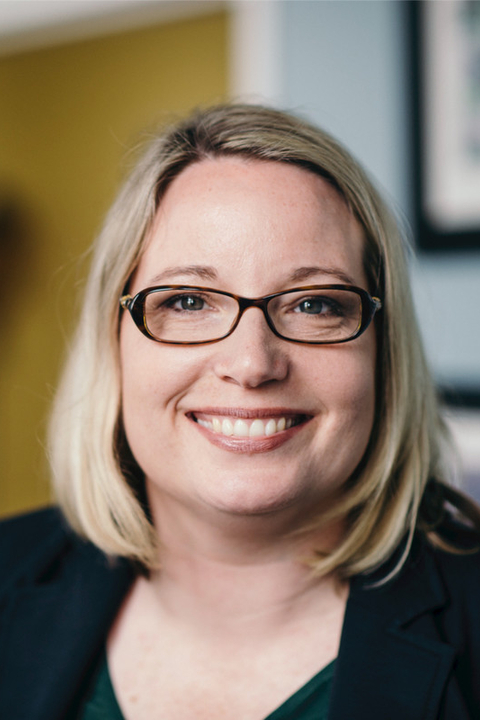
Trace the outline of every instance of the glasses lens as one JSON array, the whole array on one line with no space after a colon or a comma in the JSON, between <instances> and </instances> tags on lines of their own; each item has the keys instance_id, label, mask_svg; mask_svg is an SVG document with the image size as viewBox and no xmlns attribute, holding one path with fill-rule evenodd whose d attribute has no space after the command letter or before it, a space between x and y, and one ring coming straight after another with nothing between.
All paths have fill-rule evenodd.
<instances>
[{"instance_id":1,"label":"glasses lens","mask_svg":"<svg viewBox=\"0 0 480 720\"><path fill-rule=\"evenodd\" d=\"M218 293L185 288L177 289L168 290L154 290L146 295L144 309L144 318L147 329L154 338L167 342L203 342L220 338L228 332L236 319L238 308L237 302L232 298Z\"/></svg>"},{"instance_id":2,"label":"glasses lens","mask_svg":"<svg viewBox=\"0 0 480 720\"><path fill-rule=\"evenodd\" d=\"M361 298L355 291L324 288L320 289L299 291L283 294L271 300L268 307L270 317L277 331L282 335L290 339L308 342L337 342L345 340L353 336L358 330L361 324L362 316L362 305Z\"/></svg>"}]
</instances>

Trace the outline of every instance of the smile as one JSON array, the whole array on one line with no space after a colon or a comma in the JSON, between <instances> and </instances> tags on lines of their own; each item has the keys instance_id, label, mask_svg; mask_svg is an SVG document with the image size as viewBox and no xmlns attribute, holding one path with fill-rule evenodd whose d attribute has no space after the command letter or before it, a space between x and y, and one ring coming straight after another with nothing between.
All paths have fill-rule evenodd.
<instances>
[{"instance_id":1,"label":"smile","mask_svg":"<svg viewBox=\"0 0 480 720\"><path fill-rule=\"evenodd\" d=\"M307 417L303 414L297 414L293 415L287 414L277 417L267 417L263 418L259 417L241 417L218 415L203 413L192 413L192 419L202 427L212 432L226 437L243 438L263 438L270 437L296 426L306 421Z\"/></svg>"}]
</instances>

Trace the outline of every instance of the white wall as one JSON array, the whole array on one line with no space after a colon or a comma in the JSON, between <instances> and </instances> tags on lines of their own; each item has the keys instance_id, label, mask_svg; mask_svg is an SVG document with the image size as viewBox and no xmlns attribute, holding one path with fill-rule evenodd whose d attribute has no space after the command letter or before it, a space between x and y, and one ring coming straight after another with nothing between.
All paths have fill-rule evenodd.
<instances>
[{"instance_id":1,"label":"white wall","mask_svg":"<svg viewBox=\"0 0 480 720\"><path fill-rule=\"evenodd\" d=\"M407 207L408 199L405 184L407 170L404 148L407 139L406 112L403 101L405 80L402 64L403 32L399 26L395 3L389 2L347 0L343 1L313 2L306 1L281 3L284 9L283 43L284 99L287 106L308 115L340 139L373 174L380 185L403 208Z\"/></svg>"}]
</instances>

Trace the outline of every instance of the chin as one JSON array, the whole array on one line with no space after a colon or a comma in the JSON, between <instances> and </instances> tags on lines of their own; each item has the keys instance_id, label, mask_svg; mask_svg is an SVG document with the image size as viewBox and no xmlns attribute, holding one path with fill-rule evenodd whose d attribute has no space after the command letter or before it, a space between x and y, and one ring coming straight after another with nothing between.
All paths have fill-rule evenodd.
<instances>
[{"instance_id":1,"label":"chin","mask_svg":"<svg viewBox=\"0 0 480 720\"><path fill-rule=\"evenodd\" d=\"M263 482L258 478L254 480L250 478L248 482L241 478L235 478L222 485L221 492L206 493L202 499L211 507L233 516L256 516L273 514L297 506L311 507L311 501L305 497L305 492L303 488L289 486L279 487L277 478L272 482L271 478Z\"/></svg>"}]
</instances>

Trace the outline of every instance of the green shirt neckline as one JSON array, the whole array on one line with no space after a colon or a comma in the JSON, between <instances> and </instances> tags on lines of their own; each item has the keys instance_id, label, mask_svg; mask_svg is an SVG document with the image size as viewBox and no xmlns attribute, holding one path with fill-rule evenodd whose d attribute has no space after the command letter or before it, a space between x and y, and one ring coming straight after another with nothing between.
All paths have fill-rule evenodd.
<instances>
[{"instance_id":1,"label":"green shirt neckline","mask_svg":"<svg viewBox=\"0 0 480 720\"><path fill-rule=\"evenodd\" d=\"M265 720L327 720L329 701L335 666L335 659L322 669L264 719ZM103 649L92 683L77 720L125 720L117 700L110 676L106 653Z\"/></svg>"}]
</instances>

